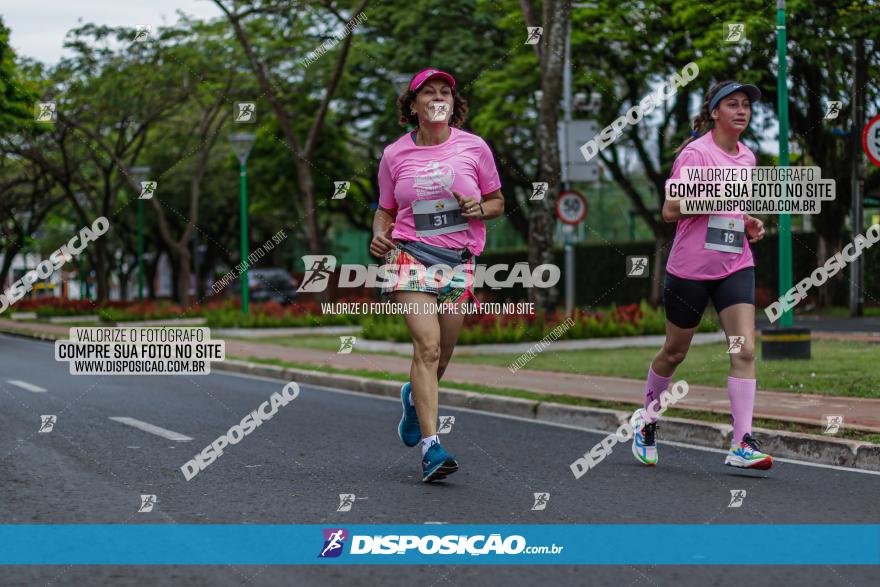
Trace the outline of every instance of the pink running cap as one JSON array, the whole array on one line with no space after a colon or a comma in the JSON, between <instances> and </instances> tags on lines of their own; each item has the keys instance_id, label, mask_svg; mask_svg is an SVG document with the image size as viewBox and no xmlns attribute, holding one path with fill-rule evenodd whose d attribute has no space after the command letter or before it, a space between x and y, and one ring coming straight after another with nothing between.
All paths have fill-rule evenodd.
<instances>
[{"instance_id":1,"label":"pink running cap","mask_svg":"<svg viewBox=\"0 0 880 587\"><path fill-rule=\"evenodd\" d=\"M452 75L436 69L429 68L421 71L414 76L410 84L410 90L415 91L419 89L422 85L430 79L436 78L440 78L447 82L454 89L456 82Z\"/></svg>"}]
</instances>

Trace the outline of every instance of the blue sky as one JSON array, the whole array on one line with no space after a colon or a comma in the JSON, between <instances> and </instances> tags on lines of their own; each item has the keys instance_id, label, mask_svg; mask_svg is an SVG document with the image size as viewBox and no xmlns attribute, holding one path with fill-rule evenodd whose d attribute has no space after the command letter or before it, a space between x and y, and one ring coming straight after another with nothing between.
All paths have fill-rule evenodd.
<instances>
[{"instance_id":1,"label":"blue sky","mask_svg":"<svg viewBox=\"0 0 880 587\"><path fill-rule=\"evenodd\" d=\"M82 23L91 22L114 26L134 26L138 24L152 24L154 29L163 24L177 21L177 11L181 10L189 15L201 18L210 18L220 16L221 12L213 2L209 0L0 0L0 13L7 27L11 29L11 45L19 56L27 56L53 65L65 54L62 45L66 32Z\"/></svg>"}]
</instances>

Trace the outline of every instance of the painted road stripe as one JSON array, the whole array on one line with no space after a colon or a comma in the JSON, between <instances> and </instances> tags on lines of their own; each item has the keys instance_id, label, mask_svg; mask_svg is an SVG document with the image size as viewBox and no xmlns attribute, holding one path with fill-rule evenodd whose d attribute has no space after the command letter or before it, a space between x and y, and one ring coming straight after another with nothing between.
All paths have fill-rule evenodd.
<instances>
[{"instance_id":1,"label":"painted road stripe","mask_svg":"<svg viewBox=\"0 0 880 587\"><path fill-rule=\"evenodd\" d=\"M191 441L192 438L182 434L156 426L152 424L128 417L109 417L110 420L122 423L159 436L174 441Z\"/></svg>"},{"instance_id":2,"label":"painted road stripe","mask_svg":"<svg viewBox=\"0 0 880 587\"><path fill-rule=\"evenodd\" d=\"M24 389L28 391L39 393L43 393L47 391L47 390L43 388L24 381L16 380L7 380L7 383L20 388Z\"/></svg>"}]
</instances>

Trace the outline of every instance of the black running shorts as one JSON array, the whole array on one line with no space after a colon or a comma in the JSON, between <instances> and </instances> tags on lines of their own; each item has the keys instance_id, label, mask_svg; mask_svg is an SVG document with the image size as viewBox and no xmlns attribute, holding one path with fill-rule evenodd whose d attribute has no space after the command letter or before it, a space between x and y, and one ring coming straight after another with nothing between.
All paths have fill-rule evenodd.
<instances>
[{"instance_id":1,"label":"black running shorts","mask_svg":"<svg viewBox=\"0 0 880 587\"><path fill-rule=\"evenodd\" d=\"M710 298L712 299L716 312L720 313L724 309L734 304L745 303L755 305L755 274L754 267L748 267L735 272L725 278L713 280L694 280L677 277L667 271L664 284L663 301L667 320L679 328L688 329L695 328L699 323Z\"/></svg>"}]
</instances>

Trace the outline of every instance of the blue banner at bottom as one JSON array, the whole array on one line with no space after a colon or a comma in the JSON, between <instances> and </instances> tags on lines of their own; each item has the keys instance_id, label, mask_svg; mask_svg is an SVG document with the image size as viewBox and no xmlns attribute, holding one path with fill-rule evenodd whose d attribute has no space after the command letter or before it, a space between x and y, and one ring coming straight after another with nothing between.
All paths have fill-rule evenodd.
<instances>
[{"instance_id":1,"label":"blue banner at bottom","mask_svg":"<svg viewBox=\"0 0 880 587\"><path fill-rule=\"evenodd\" d=\"M880 525L450 525L89 525L77 525L0 525L0 565L227 565L410 564L689 565L880 565ZM649 537L650 548L634 547Z\"/></svg>"}]
</instances>

